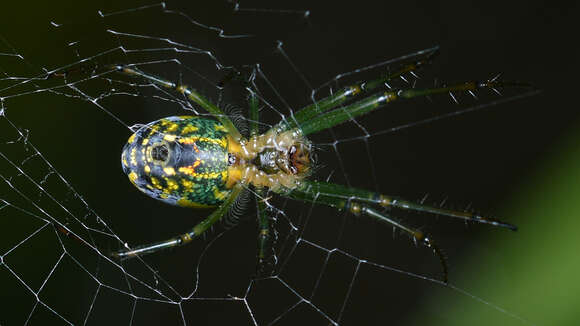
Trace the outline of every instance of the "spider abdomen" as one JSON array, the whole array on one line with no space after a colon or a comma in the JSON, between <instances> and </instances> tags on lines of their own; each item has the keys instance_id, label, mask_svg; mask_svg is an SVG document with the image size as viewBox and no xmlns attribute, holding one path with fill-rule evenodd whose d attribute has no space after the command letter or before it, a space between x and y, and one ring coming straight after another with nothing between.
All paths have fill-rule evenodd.
<instances>
[{"instance_id":1,"label":"spider abdomen","mask_svg":"<svg viewBox=\"0 0 580 326\"><path fill-rule=\"evenodd\" d=\"M226 129L218 121L192 116L173 116L154 121L145 125L135 132L129 139L123 150L122 161L123 168L132 183L141 191L151 197L173 205L202 208L220 205L228 196L231 190L226 185L228 177L228 139Z\"/></svg>"}]
</instances>

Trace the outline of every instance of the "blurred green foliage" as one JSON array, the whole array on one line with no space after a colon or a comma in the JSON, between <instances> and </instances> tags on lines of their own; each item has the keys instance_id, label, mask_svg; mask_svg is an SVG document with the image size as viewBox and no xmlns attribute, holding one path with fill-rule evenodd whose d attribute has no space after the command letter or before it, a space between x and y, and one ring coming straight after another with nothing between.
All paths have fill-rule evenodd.
<instances>
[{"instance_id":1,"label":"blurred green foliage","mask_svg":"<svg viewBox=\"0 0 580 326\"><path fill-rule=\"evenodd\" d=\"M578 196L580 192L580 132L576 128L563 143L553 150L554 155L538 166L535 176L529 179L529 183L521 186L521 191L511 199L512 205L504 210L503 214L519 225L520 229L517 234L495 237L490 237L473 252L467 262L452 272L460 278L455 282L462 289L491 303L488 309L482 309L481 303L474 300L467 300L461 295L453 295L449 289L439 290L436 295L426 300L426 312L415 316L414 325L438 325L578 325L580 321L579 303L580 299L580 260L578 238L580 226L580 206ZM508 312L502 312L492 306L500 307ZM479 271L488 271L484 275Z\"/></svg>"}]
</instances>

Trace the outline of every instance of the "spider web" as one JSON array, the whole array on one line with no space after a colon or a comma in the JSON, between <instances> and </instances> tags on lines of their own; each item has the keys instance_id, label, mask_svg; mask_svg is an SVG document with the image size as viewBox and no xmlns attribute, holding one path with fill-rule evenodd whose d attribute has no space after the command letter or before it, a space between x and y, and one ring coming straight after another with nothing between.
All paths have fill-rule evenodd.
<instances>
[{"instance_id":1,"label":"spider web","mask_svg":"<svg viewBox=\"0 0 580 326\"><path fill-rule=\"evenodd\" d=\"M104 72L99 68L110 63L132 64L147 72L190 85L224 108L236 104L245 112L248 88L257 93L261 104L260 130L265 130L298 109L356 81L369 79L423 54L434 41L400 43L389 55L370 50L377 36L345 39L343 34L326 31L316 22L329 20L338 23L343 20L322 11L319 20L310 17L310 11L243 3L204 4L204 8L180 7L178 3L159 3L129 8L78 10L74 15L51 10L51 21L43 21L48 37L32 47L24 40L2 39L0 45L0 122L2 132L0 166L2 239L0 249L0 277L4 295L11 300L11 310L2 316L1 325L24 324L196 324L326 324L409 323L419 310L433 323L455 318L419 305L436 294L450 301L460 301L501 316L510 323L527 323L502 303L495 303L469 291L469 283L459 284L453 281L458 270L452 264L450 286L441 283L439 261L428 251L385 226L319 206L277 198L265 198L278 233L276 245L278 264L271 276L255 278L256 230L253 201L237 227L218 226L203 240L186 247L123 262L113 261L106 255L126 244L133 245L164 239L188 229L207 213L166 206L141 195L128 183L119 166L119 151L135 126L163 117L180 114L206 114L177 94L136 79ZM461 209L469 209L472 199L480 200L472 206L488 208L503 195L494 182L485 183L485 174L475 178L478 168L492 163L481 153L488 136L457 141L458 135L483 132L485 124L497 124L497 115L481 114L482 109L531 96L531 93L509 94L496 94L457 95L459 104L447 97L401 103L311 137L318 153L315 178ZM479 238L510 237L502 230L465 226L463 222L393 211L414 226L428 228L452 260L466 255ZM433 77L450 57L443 57L443 64L434 64L432 76L406 75L388 86L404 87L442 83ZM471 73L450 70L445 77L457 81L473 78ZM480 78L494 77L486 65L472 70ZM49 49L51 56L39 57L40 49ZM438 161L438 156L456 159ZM428 191L438 195L425 197Z\"/></svg>"}]
</instances>

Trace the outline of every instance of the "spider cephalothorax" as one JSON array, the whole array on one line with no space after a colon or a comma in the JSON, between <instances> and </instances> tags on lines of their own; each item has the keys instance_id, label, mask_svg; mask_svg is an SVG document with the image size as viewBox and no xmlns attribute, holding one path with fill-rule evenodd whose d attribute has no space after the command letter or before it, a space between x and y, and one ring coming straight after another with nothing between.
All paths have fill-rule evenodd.
<instances>
[{"instance_id":1,"label":"spider cephalothorax","mask_svg":"<svg viewBox=\"0 0 580 326\"><path fill-rule=\"evenodd\" d=\"M240 182L258 187L266 187L275 191L295 189L300 181L309 175L310 167L311 144L302 134L299 130L294 130L279 132L273 130L266 133L237 141L229 138L229 153L235 156L235 163L229 168L230 182Z\"/></svg>"}]
</instances>

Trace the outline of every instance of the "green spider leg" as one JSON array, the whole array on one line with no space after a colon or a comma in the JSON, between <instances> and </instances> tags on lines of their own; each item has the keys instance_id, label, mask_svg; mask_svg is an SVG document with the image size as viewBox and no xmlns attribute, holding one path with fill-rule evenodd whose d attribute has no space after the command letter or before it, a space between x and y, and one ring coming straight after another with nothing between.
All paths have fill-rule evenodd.
<instances>
[{"instance_id":1,"label":"green spider leg","mask_svg":"<svg viewBox=\"0 0 580 326\"><path fill-rule=\"evenodd\" d=\"M270 222L271 218L268 213L267 206L265 199L267 195L267 190L262 187L258 187L255 189L256 195L256 203L258 227L257 252L257 265L256 272L258 276L262 276L271 271L276 262L275 254L273 251L273 243L272 226ZM255 93L250 90L250 94L248 100L250 124L250 136L254 136L259 134L259 102Z\"/></svg>"},{"instance_id":2,"label":"green spider leg","mask_svg":"<svg viewBox=\"0 0 580 326\"><path fill-rule=\"evenodd\" d=\"M402 77L407 73L413 74L418 70L430 64L439 52L438 47L419 51L411 55L395 59L392 62L398 62L410 58L419 57L415 61L402 65L399 69L380 78L371 81L363 82L346 87L332 95L322 99L293 113L291 119L282 122L273 128L281 131L299 127L304 136L334 127L351 119L371 112L384 106L389 103L403 99L409 99L439 94L452 94L456 92L468 92L473 95L475 91L482 89L489 89L494 90L511 87L532 88L532 85L525 83L498 80L498 76L484 81L469 81L448 86L427 88L406 88L389 90L372 95L344 107L338 107L347 101L373 91L397 77Z\"/></svg>"},{"instance_id":3,"label":"green spider leg","mask_svg":"<svg viewBox=\"0 0 580 326\"><path fill-rule=\"evenodd\" d=\"M163 241L142 245L128 249L115 252L111 254L114 257L122 259L130 258L159 251L165 249L188 244L194 239L197 238L225 215L233 204L243 188L242 186L238 184L232 188L232 192L221 205L206 218L191 229L190 231Z\"/></svg>"},{"instance_id":4,"label":"green spider leg","mask_svg":"<svg viewBox=\"0 0 580 326\"><path fill-rule=\"evenodd\" d=\"M118 65L119 66L114 66L115 70L121 73L132 76L140 77L151 82L156 85L179 92L193 102L199 105L219 121L226 129L229 135L238 140L242 138L240 133L231 120L220 108L212 103L199 93L185 85L178 84L141 71L134 67Z\"/></svg>"},{"instance_id":5,"label":"green spider leg","mask_svg":"<svg viewBox=\"0 0 580 326\"><path fill-rule=\"evenodd\" d=\"M517 227L490 217L486 217L473 213L446 209L419 204L394 197L387 196L373 192L330 183L304 180L299 188L294 189L288 193L281 195L298 200L330 206L338 210L346 210L358 217L363 215L383 223L389 224L409 234L417 242L431 249L440 260L443 270L443 282L448 283L448 269L445 257L440 249L432 239L422 231L409 227L393 218L387 213L378 211L377 208L386 208L395 207L401 209L446 216L484 224L488 224L509 229L515 231Z\"/></svg>"},{"instance_id":6,"label":"green spider leg","mask_svg":"<svg viewBox=\"0 0 580 326\"><path fill-rule=\"evenodd\" d=\"M473 81L465 82L447 86L419 89L409 88L390 90L369 96L344 107L338 107L349 99L373 90L392 79L401 76L405 73L411 73L429 63L438 52L437 48L419 51L420 58L416 61L403 66L398 70L379 79L347 87L340 91L311 105L307 106L293 114L293 120L279 124L276 128L283 130L294 128L300 129L305 136L328 129L354 118L371 112L391 102L401 99L409 99L437 94L459 92L472 92L485 88L495 90L506 87L519 87L530 88L531 84L501 81L495 78L481 82ZM506 228L516 231L517 227L499 220L470 213L428 206L363 190L322 182L303 180L299 187L281 195L295 199L330 206L340 210L347 210L357 216L363 215L393 226L411 235L415 241L431 249L439 259L443 269L443 282L448 283L448 269L445 257L434 241L423 232L405 225L392 218L387 214L376 209L380 207L396 207L400 209L437 214Z\"/></svg>"},{"instance_id":7,"label":"green spider leg","mask_svg":"<svg viewBox=\"0 0 580 326\"><path fill-rule=\"evenodd\" d=\"M413 88L387 91L376 94L363 99L350 105L327 112L309 120L305 121L299 121L301 129L304 135L307 135L331 128L337 125L359 116L369 113L390 103L402 99L411 99L417 97L421 97L443 93L444 94L456 92L472 92L481 89L496 89L510 87L531 87L526 83L502 81L494 79L490 79L482 82L474 81L470 81L456 84L444 87L417 89Z\"/></svg>"},{"instance_id":8,"label":"green spider leg","mask_svg":"<svg viewBox=\"0 0 580 326\"><path fill-rule=\"evenodd\" d=\"M398 70L388 73L381 77L374 80L360 83L348 86L331 95L301 109L294 113L292 117L287 121L281 122L279 128L286 130L299 126L304 122L316 117L321 114L327 111L337 107L352 98L358 95L367 93L376 89L384 85L390 81L407 73L413 74L418 70L430 64L435 57L439 54L439 46L419 51L412 54L390 60L386 63L393 63L403 61L412 58L419 58L410 63L402 65Z\"/></svg>"},{"instance_id":9,"label":"green spider leg","mask_svg":"<svg viewBox=\"0 0 580 326\"><path fill-rule=\"evenodd\" d=\"M258 225L258 238L257 242L258 248L257 255L256 276L265 276L272 273L273 269L277 262L276 254L274 251L274 246L275 236L273 233L273 226L271 223L271 217L267 208L267 190L262 187L256 189L256 201Z\"/></svg>"}]
</instances>

